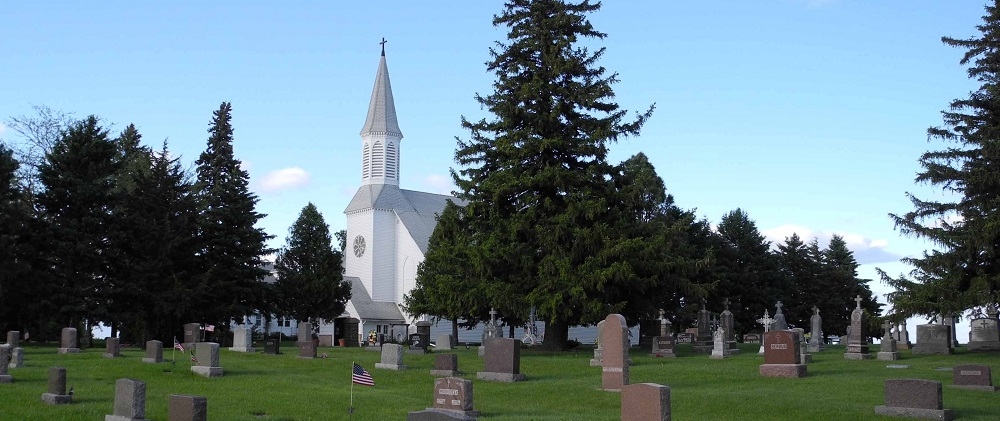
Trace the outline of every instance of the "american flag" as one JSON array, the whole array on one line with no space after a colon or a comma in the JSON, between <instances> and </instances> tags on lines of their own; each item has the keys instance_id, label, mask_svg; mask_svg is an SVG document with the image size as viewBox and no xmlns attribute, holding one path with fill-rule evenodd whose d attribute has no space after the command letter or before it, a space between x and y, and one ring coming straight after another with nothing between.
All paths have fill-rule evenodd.
<instances>
[{"instance_id":1,"label":"american flag","mask_svg":"<svg viewBox=\"0 0 1000 421\"><path fill-rule=\"evenodd\" d=\"M213 325L206 325L205 330L205 331L210 332L214 332L215 328L215 326Z\"/></svg>"},{"instance_id":2,"label":"american flag","mask_svg":"<svg viewBox=\"0 0 1000 421\"><path fill-rule=\"evenodd\" d=\"M356 384L368 386L374 386L375 382L369 373L359 365L356 363L353 364L352 382Z\"/></svg>"},{"instance_id":3,"label":"american flag","mask_svg":"<svg viewBox=\"0 0 1000 421\"><path fill-rule=\"evenodd\" d=\"M191 355L191 362L198 364L199 362L197 358L195 356L193 352Z\"/></svg>"},{"instance_id":4,"label":"american flag","mask_svg":"<svg viewBox=\"0 0 1000 421\"><path fill-rule=\"evenodd\" d=\"M179 350L184 353L185 349L182 344L178 342L176 336L174 339L174 348Z\"/></svg>"}]
</instances>

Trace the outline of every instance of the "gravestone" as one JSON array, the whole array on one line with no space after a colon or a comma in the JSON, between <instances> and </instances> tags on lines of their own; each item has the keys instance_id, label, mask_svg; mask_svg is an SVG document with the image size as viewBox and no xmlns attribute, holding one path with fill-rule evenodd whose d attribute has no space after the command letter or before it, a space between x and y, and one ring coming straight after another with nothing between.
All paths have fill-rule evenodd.
<instances>
[{"instance_id":1,"label":"gravestone","mask_svg":"<svg viewBox=\"0 0 1000 421\"><path fill-rule=\"evenodd\" d=\"M766 377L801 378L807 375L807 366L801 362L801 343L793 331L782 330L765 332L764 341L764 364L759 366L759 375Z\"/></svg>"},{"instance_id":2,"label":"gravestone","mask_svg":"<svg viewBox=\"0 0 1000 421\"><path fill-rule=\"evenodd\" d=\"M771 329L774 319L769 316L769 313L766 309L764 316L756 320L756 322L762 325L765 336ZM758 353L762 356L765 352L763 342L761 342L761 346Z\"/></svg>"},{"instance_id":3,"label":"gravestone","mask_svg":"<svg viewBox=\"0 0 1000 421\"><path fill-rule=\"evenodd\" d=\"M230 348L231 351L238 352L251 353L255 352L252 343L253 332L248 325L242 325L233 330L233 347Z\"/></svg>"},{"instance_id":4,"label":"gravestone","mask_svg":"<svg viewBox=\"0 0 1000 421\"><path fill-rule=\"evenodd\" d=\"M937 324L916 325L917 341L912 350L912 354L942 354L947 355L953 353L953 350L949 344L951 335L950 326Z\"/></svg>"},{"instance_id":5,"label":"gravestone","mask_svg":"<svg viewBox=\"0 0 1000 421\"><path fill-rule=\"evenodd\" d=\"M954 349L958 344L956 328L957 317L953 315L947 316L941 314L941 324L946 325L950 327L951 336L949 338L949 346Z\"/></svg>"},{"instance_id":6,"label":"gravestone","mask_svg":"<svg viewBox=\"0 0 1000 421\"><path fill-rule=\"evenodd\" d=\"M623 386L629 384L628 343L628 328L625 318L619 314L610 314L604 319L605 323L600 342L604 344L602 359L602 389L608 391L620 391Z\"/></svg>"},{"instance_id":7,"label":"gravestone","mask_svg":"<svg viewBox=\"0 0 1000 421\"><path fill-rule=\"evenodd\" d=\"M893 338L891 330L891 325L889 321L885 321L883 325L884 329L884 335L881 341L880 349L877 355L877 360L897 360L901 358L897 348L897 341Z\"/></svg>"},{"instance_id":8,"label":"gravestone","mask_svg":"<svg viewBox=\"0 0 1000 421\"><path fill-rule=\"evenodd\" d=\"M752 333L750 334L744 334L743 337L743 342L748 344L761 343L761 334Z\"/></svg>"},{"instance_id":9,"label":"gravestone","mask_svg":"<svg viewBox=\"0 0 1000 421\"><path fill-rule=\"evenodd\" d=\"M191 371L204 377L212 378L213 377L221 377L224 373L220 363L219 348L219 344L212 342L200 342L195 344L195 357L197 361L193 361L193 365L191 367Z\"/></svg>"},{"instance_id":10,"label":"gravestone","mask_svg":"<svg viewBox=\"0 0 1000 421\"><path fill-rule=\"evenodd\" d=\"M459 375L457 354L447 353L449 354L437 354L435 357L434 369L430 371L431 375L439 377L453 377Z\"/></svg>"},{"instance_id":11,"label":"gravestone","mask_svg":"<svg viewBox=\"0 0 1000 421\"><path fill-rule=\"evenodd\" d=\"M19 368L24 367L24 350L21 346L11 349L12 353L11 359L8 365L9 368Z\"/></svg>"},{"instance_id":12,"label":"gravestone","mask_svg":"<svg viewBox=\"0 0 1000 421\"><path fill-rule=\"evenodd\" d=\"M106 415L105 421L145 421L145 408L146 390L145 383L139 380L127 379L117 379L115 386L115 395L113 409L113 415Z\"/></svg>"},{"instance_id":13,"label":"gravestone","mask_svg":"<svg viewBox=\"0 0 1000 421\"><path fill-rule=\"evenodd\" d=\"M280 355L280 337L271 336L266 339L264 343L264 355Z\"/></svg>"},{"instance_id":14,"label":"gravestone","mask_svg":"<svg viewBox=\"0 0 1000 421\"><path fill-rule=\"evenodd\" d=\"M18 348L20 345L20 331L8 331L7 336L6 343L12 347L10 348Z\"/></svg>"},{"instance_id":15,"label":"gravestone","mask_svg":"<svg viewBox=\"0 0 1000 421\"><path fill-rule=\"evenodd\" d=\"M74 328L63 328L61 334L60 348L56 351L60 354L78 353L80 350L76 347L77 339L77 330Z\"/></svg>"},{"instance_id":16,"label":"gravestone","mask_svg":"<svg viewBox=\"0 0 1000 421\"><path fill-rule=\"evenodd\" d=\"M997 390L992 381L991 371L991 367L986 365L960 365L953 368L953 387L960 388L993 392Z\"/></svg>"},{"instance_id":17,"label":"gravestone","mask_svg":"<svg viewBox=\"0 0 1000 421\"><path fill-rule=\"evenodd\" d=\"M398 371L406 370L406 367L403 363L403 346L399 344L387 344L382 344L381 362L375 364L375 368Z\"/></svg>"},{"instance_id":18,"label":"gravestone","mask_svg":"<svg viewBox=\"0 0 1000 421\"><path fill-rule=\"evenodd\" d=\"M107 337L105 341L106 345L105 353L103 355L104 358L115 358L121 356L120 351L120 342L119 338L111 337Z\"/></svg>"},{"instance_id":19,"label":"gravestone","mask_svg":"<svg viewBox=\"0 0 1000 421\"><path fill-rule=\"evenodd\" d=\"M783 306L782 301L776 301L776 310L770 330L788 330L788 326L784 315L782 310Z\"/></svg>"},{"instance_id":20,"label":"gravestone","mask_svg":"<svg viewBox=\"0 0 1000 421\"><path fill-rule=\"evenodd\" d=\"M425 335L418 333L414 333L409 335L408 339L410 344L407 351L411 353L418 353L416 354L426 353L428 345L428 342L425 342Z\"/></svg>"},{"instance_id":21,"label":"gravestone","mask_svg":"<svg viewBox=\"0 0 1000 421\"><path fill-rule=\"evenodd\" d=\"M602 320L597 323L597 344L594 350L594 355L590 362L591 366L602 366L602 353L603 351L602 334L605 322L606 321Z\"/></svg>"},{"instance_id":22,"label":"gravestone","mask_svg":"<svg viewBox=\"0 0 1000 421\"><path fill-rule=\"evenodd\" d=\"M480 412L474 410L473 401L473 381L455 377L435 378L434 389L433 406L421 411L410 412L407 416L407 421L457 420L466 421L475 421Z\"/></svg>"},{"instance_id":23,"label":"gravestone","mask_svg":"<svg viewBox=\"0 0 1000 421\"><path fill-rule=\"evenodd\" d=\"M298 358L311 359L317 356L316 343L313 339L313 333L312 324L307 322L299 322L297 332L297 337L296 346L298 350Z\"/></svg>"},{"instance_id":24,"label":"gravestone","mask_svg":"<svg viewBox=\"0 0 1000 421\"><path fill-rule=\"evenodd\" d=\"M910 341L907 327L906 320L903 320L898 327L899 329L897 337L897 346L899 349L908 350L912 348L912 345Z\"/></svg>"},{"instance_id":25,"label":"gravestone","mask_svg":"<svg viewBox=\"0 0 1000 421\"><path fill-rule=\"evenodd\" d=\"M163 345L161 341L157 340L151 340L146 343L145 355L142 359L142 363L159 363L163 361Z\"/></svg>"},{"instance_id":26,"label":"gravestone","mask_svg":"<svg viewBox=\"0 0 1000 421\"><path fill-rule=\"evenodd\" d=\"M652 383L640 383L623 386L621 401L621 421L671 421L671 410L670 387Z\"/></svg>"},{"instance_id":27,"label":"gravestone","mask_svg":"<svg viewBox=\"0 0 1000 421\"><path fill-rule=\"evenodd\" d=\"M13 377L9 373L9 368L12 357L12 347L8 344L0 345L0 384L9 383L13 383Z\"/></svg>"},{"instance_id":28,"label":"gravestone","mask_svg":"<svg viewBox=\"0 0 1000 421\"><path fill-rule=\"evenodd\" d=\"M435 349L440 351L451 350L453 349L452 343L453 339L452 340L452 335L448 334L438 335L436 346Z\"/></svg>"},{"instance_id":29,"label":"gravestone","mask_svg":"<svg viewBox=\"0 0 1000 421\"><path fill-rule=\"evenodd\" d=\"M65 367L51 367L48 374L47 393L43 393L41 398L44 403L51 404L68 404L72 402L72 394L67 394L66 387L67 376Z\"/></svg>"},{"instance_id":30,"label":"gravestone","mask_svg":"<svg viewBox=\"0 0 1000 421\"><path fill-rule=\"evenodd\" d=\"M802 364L812 363L812 355L807 352L807 343L805 339L805 333L804 329L800 328L789 329L795 333L797 339L800 343L799 350L800 348L800 360Z\"/></svg>"},{"instance_id":31,"label":"gravestone","mask_svg":"<svg viewBox=\"0 0 1000 421\"><path fill-rule=\"evenodd\" d=\"M168 421L207 421L207 398L200 396L176 395L170 395L168 403Z\"/></svg>"},{"instance_id":32,"label":"gravestone","mask_svg":"<svg viewBox=\"0 0 1000 421\"><path fill-rule=\"evenodd\" d=\"M184 335L183 336L183 345L186 349L192 347L196 343L201 341L201 325L198 323L188 323L183 326Z\"/></svg>"},{"instance_id":33,"label":"gravestone","mask_svg":"<svg viewBox=\"0 0 1000 421\"><path fill-rule=\"evenodd\" d=\"M732 352L726 341L726 334L723 328L720 327L716 332L714 339L714 347L710 358L717 359L723 359L731 356Z\"/></svg>"},{"instance_id":34,"label":"gravestone","mask_svg":"<svg viewBox=\"0 0 1000 421\"><path fill-rule=\"evenodd\" d=\"M676 357L675 350L675 342L673 336L667 335L669 336L658 337L654 338L652 345L652 350L650 355L654 357L667 357L669 358Z\"/></svg>"},{"instance_id":35,"label":"gravestone","mask_svg":"<svg viewBox=\"0 0 1000 421\"><path fill-rule=\"evenodd\" d=\"M813 310L814 314L810 317L810 338L807 347L807 352L819 352L825 349L824 334L822 330L822 319L819 313L819 308L814 305Z\"/></svg>"},{"instance_id":36,"label":"gravestone","mask_svg":"<svg viewBox=\"0 0 1000 421\"><path fill-rule=\"evenodd\" d=\"M942 386L940 382L921 379L886 379L884 388L885 405L875 406L875 414L890 416L942 420L951 420L955 416L950 409L943 409Z\"/></svg>"},{"instance_id":37,"label":"gravestone","mask_svg":"<svg viewBox=\"0 0 1000 421\"><path fill-rule=\"evenodd\" d=\"M359 328L360 324L360 320L355 318L347 318L344 323L344 329L345 347L360 347L359 336L360 332Z\"/></svg>"},{"instance_id":38,"label":"gravestone","mask_svg":"<svg viewBox=\"0 0 1000 421\"><path fill-rule=\"evenodd\" d=\"M481 358L485 356L487 341L492 338L497 338L501 337L495 318L497 313L492 307L489 313L491 318L489 322L484 323L484 327L481 339L481 345L478 350L478 354Z\"/></svg>"},{"instance_id":39,"label":"gravestone","mask_svg":"<svg viewBox=\"0 0 1000 421\"><path fill-rule=\"evenodd\" d=\"M729 309L730 302L728 298L723 301L724 309L720 316L720 324L725 335L724 339L726 347L730 355L738 354L740 350L738 350L735 332L735 326L733 313Z\"/></svg>"},{"instance_id":40,"label":"gravestone","mask_svg":"<svg viewBox=\"0 0 1000 421\"><path fill-rule=\"evenodd\" d=\"M525 376L520 373L520 342L514 339L508 338L492 338L487 340L484 359L484 371L477 373L477 378L482 380L506 382L515 382L525 380ZM605 351L605 358L608 356Z\"/></svg>"},{"instance_id":41,"label":"gravestone","mask_svg":"<svg viewBox=\"0 0 1000 421\"><path fill-rule=\"evenodd\" d=\"M681 344L692 344L694 340L694 334L687 332L679 332L676 337L676 343Z\"/></svg>"},{"instance_id":42,"label":"gravestone","mask_svg":"<svg viewBox=\"0 0 1000 421\"><path fill-rule=\"evenodd\" d=\"M432 323L428 321L419 321L415 323L416 327L416 333L420 335L420 340L423 345L423 350L428 350L431 342L430 330L432 325Z\"/></svg>"},{"instance_id":43,"label":"gravestone","mask_svg":"<svg viewBox=\"0 0 1000 421\"><path fill-rule=\"evenodd\" d=\"M856 360L871 359L872 357L869 352L867 324L867 316L861 306L862 299L859 294L855 299L856 303L856 307L851 314L851 325L848 334L846 351L844 355L845 359L852 360Z\"/></svg>"},{"instance_id":44,"label":"gravestone","mask_svg":"<svg viewBox=\"0 0 1000 421\"><path fill-rule=\"evenodd\" d=\"M969 351L1000 351L1000 326L997 319L987 318L977 318L970 321L970 329L968 347Z\"/></svg>"},{"instance_id":45,"label":"gravestone","mask_svg":"<svg viewBox=\"0 0 1000 421\"><path fill-rule=\"evenodd\" d=\"M713 333L711 327L711 314L705 307L706 302L703 298L702 303L702 309L698 311L697 322L697 335L692 344L692 348L694 352L707 354L711 352L714 347L713 340Z\"/></svg>"}]
</instances>

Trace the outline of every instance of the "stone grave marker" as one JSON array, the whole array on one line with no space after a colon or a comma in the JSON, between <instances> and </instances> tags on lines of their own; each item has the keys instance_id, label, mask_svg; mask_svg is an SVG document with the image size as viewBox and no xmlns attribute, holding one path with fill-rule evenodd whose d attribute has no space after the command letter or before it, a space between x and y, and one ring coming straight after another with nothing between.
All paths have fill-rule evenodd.
<instances>
[{"instance_id":1,"label":"stone grave marker","mask_svg":"<svg viewBox=\"0 0 1000 421\"><path fill-rule=\"evenodd\" d=\"M880 349L877 355L877 360L896 360L900 359L900 353L898 352L896 340L893 338L891 330L891 324L889 321L885 321L883 325L885 332L880 345Z\"/></svg>"},{"instance_id":2,"label":"stone grave marker","mask_svg":"<svg viewBox=\"0 0 1000 421\"><path fill-rule=\"evenodd\" d=\"M60 354L79 353L80 349L76 347L77 339L77 329L68 327L62 329L61 336L60 347L57 352Z\"/></svg>"},{"instance_id":3,"label":"stone grave marker","mask_svg":"<svg viewBox=\"0 0 1000 421\"><path fill-rule=\"evenodd\" d=\"M62 367L51 367L48 373L47 392L42 394L41 400L48 404L68 404L72 402L72 394L67 394L66 388L67 376L66 369Z\"/></svg>"},{"instance_id":4,"label":"stone grave marker","mask_svg":"<svg viewBox=\"0 0 1000 421\"><path fill-rule=\"evenodd\" d=\"M199 396L179 395L170 395L168 403L168 421L207 421L207 398Z\"/></svg>"},{"instance_id":5,"label":"stone grave marker","mask_svg":"<svg viewBox=\"0 0 1000 421\"><path fill-rule=\"evenodd\" d=\"M238 352L251 353L255 352L252 342L253 332L249 325L242 325L233 330L233 347L230 348L231 351Z\"/></svg>"},{"instance_id":6,"label":"stone grave marker","mask_svg":"<svg viewBox=\"0 0 1000 421\"><path fill-rule=\"evenodd\" d=\"M761 343L761 335L754 333L750 333L752 334L744 334L743 337L743 342L751 344L756 343Z\"/></svg>"},{"instance_id":7,"label":"stone grave marker","mask_svg":"<svg viewBox=\"0 0 1000 421\"><path fill-rule=\"evenodd\" d=\"M740 351L737 345L735 330L734 316L729 308L730 302L728 298L723 301L724 306L724 310L720 315L720 327L723 329L725 336L724 340L730 354L738 354Z\"/></svg>"},{"instance_id":8,"label":"stone grave marker","mask_svg":"<svg viewBox=\"0 0 1000 421\"><path fill-rule=\"evenodd\" d=\"M594 350L594 355L590 362L590 366L601 366L602 364L603 343L601 341L601 336L605 322L606 321L602 320L597 323L597 344Z\"/></svg>"},{"instance_id":9,"label":"stone grave marker","mask_svg":"<svg viewBox=\"0 0 1000 421\"><path fill-rule=\"evenodd\" d=\"M433 406L421 411L410 412L407 417L407 421L425 421L450 420L475 421L480 412L474 410L473 399L473 381L455 377L435 378L434 389Z\"/></svg>"},{"instance_id":10,"label":"stone grave marker","mask_svg":"<svg viewBox=\"0 0 1000 421\"><path fill-rule=\"evenodd\" d=\"M431 375L439 377L454 377L459 375L457 354L448 353L446 354L437 354L435 357L435 361L434 368L430 372Z\"/></svg>"},{"instance_id":11,"label":"stone grave marker","mask_svg":"<svg viewBox=\"0 0 1000 421\"><path fill-rule=\"evenodd\" d=\"M426 353L429 343L425 339L427 335L420 333L414 333L409 335L408 340L409 338L410 345L406 352L418 354Z\"/></svg>"},{"instance_id":12,"label":"stone grave marker","mask_svg":"<svg viewBox=\"0 0 1000 421\"><path fill-rule=\"evenodd\" d=\"M807 367L801 361L800 341L793 332L784 330L765 332L764 343L764 364L759 366L759 372L761 376L768 377L801 378L807 375Z\"/></svg>"},{"instance_id":13,"label":"stone grave marker","mask_svg":"<svg viewBox=\"0 0 1000 421\"><path fill-rule=\"evenodd\" d=\"M480 357L484 357L486 352L486 344L488 339L501 337L495 318L497 312L492 307L490 311L490 321L485 323L481 339L481 345L478 350L478 354Z\"/></svg>"},{"instance_id":14,"label":"stone grave marker","mask_svg":"<svg viewBox=\"0 0 1000 421\"><path fill-rule=\"evenodd\" d=\"M856 307L851 314L851 325L848 334L846 351L844 355L845 359L852 360L856 360L871 359L872 357L869 352L867 324L867 315L861 307L862 299L859 294L854 300L856 301Z\"/></svg>"},{"instance_id":15,"label":"stone grave marker","mask_svg":"<svg viewBox=\"0 0 1000 421\"><path fill-rule=\"evenodd\" d=\"M195 357L197 361L193 361L193 365L191 367L191 371L204 377L221 377L224 373L220 363L219 344L212 342L200 342L195 344Z\"/></svg>"},{"instance_id":16,"label":"stone grave marker","mask_svg":"<svg viewBox=\"0 0 1000 421\"><path fill-rule=\"evenodd\" d=\"M8 365L9 368L19 368L24 367L24 349L21 347L17 347L12 349L11 359Z\"/></svg>"},{"instance_id":17,"label":"stone grave marker","mask_svg":"<svg viewBox=\"0 0 1000 421\"><path fill-rule=\"evenodd\" d=\"M713 340L713 333L711 327L711 314L706 308L706 300L702 299L702 309L698 311L697 320L697 335L692 344L692 350L697 353L702 353L709 354L714 347Z\"/></svg>"},{"instance_id":18,"label":"stone grave marker","mask_svg":"<svg viewBox=\"0 0 1000 421\"><path fill-rule=\"evenodd\" d=\"M620 391L622 387L629 384L628 341L628 328L625 318L619 314L609 314L606 319L600 342L604 344L602 363L602 389L608 391Z\"/></svg>"},{"instance_id":19,"label":"stone grave marker","mask_svg":"<svg viewBox=\"0 0 1000 421\"><path fill-rule=\"evenodd\" d=\"M897 342L897 346L899 349L908 350L912 348L907 327L906 320L903 320L898 327Z\"/></svg>"},{"instance_id":20,"label":"stone grave marker","mask_svg":"<svg viewBox=\"0 0 1000 421\"><path fill-rule=\"evenodd\" d=\"M490 338L487 342L484 360L484 371L477 373L477 378L482 380L506 382L515 382L525 380L525 376L520 373L520 342L514 339L508 338ZM605 353L605 360L607 356Z\"/></svg>"},{"instance_id":21,"label":"stone grave marker","mask_svg":"<svg viewBox=\"0 0 1000 421\"><path fill-rule=\"evenodd\" d=\"M797 339L800 343L799 350L800 348L800 360L802 364L812 363L812 355L807 352L807 343L805 337L804 329L800 328L789 329L795 333Z\"/></svg>"},{"instance_id":22,"label":"stone grave marker","mask_svg":"<svg viewBox=\"0 0 1000 421\"><path fill-rule=\"evenodd\" d=\"M452 335L448 334L438 335L436 346L435 349L439 351L452 350L453 348L452 344L453 340Z\"/></svg>"},{"instance_id":23,"label":"stone grave marker","mask_svg":"<svg viewBox=\"0 0 1000 421\"><path fill-rule=\"evenodd\" d=\"M756 320L756 322L762 325L765 337L771 329L772 324L773 326L774 319L770 317L769 313L766 309L764 316ZM761 346L758 353L761 355L765 354L763 342L761 342Z\"/></svg>"},{"instance_id":24,"label":"stone grave marker","mask_svg":"<svg viewBox=\"0 0 1000 421\"><path fill-rule=\"evenodd\" d=\"M18 348L20 345L20 331L8 331L7 336L6 343L12 347L10 348Z\"/></svg>"},{"instance_id":25,"label":"stone grave marker","mask_svg":"<svg viewBox=\"0 0 1000 421\"><path fill-rule=\"evenodd\" d=\"M788 330L787 322L782 310L784 304L780 301L776 301L776 312L773 318L772 324L769 330Z\"/></svg>"},{"instance_id":26,"label":"stone grave marker","mask_svg":"<svg viewBox=\"0 0 1000 421\"><path fill-rule=\"evenodd\" d=\"M105 353L103 355L104 358L115 358L121 356L120 351L120 339L113 337L107 337L105 341L106 345Z\"/></svg>"},{"instance_id":27,"label":"stone grave marker","mask_svg":"<svg viewBox=\"0 0 1000 421\"><path fill-rule=\"evenodd\" d=\"M106 415L105 421L145 421L145 408L146 390L145 383L141 381L132 379L117 379L115 386L115 395L113 409L113 415Z\"/></svg>"},{"instance_id":28,"label":"stone grave marker","mask_svg":"<svg viewBox=\"0 0 1000 421\"><path fill-rule=\"evenodd\" d=\"M960 365L953 368L953 387L976 390L988 391L992 392L997 390L997 387L993 385L991 373L991 367L986 365Z\"/></svg>"},{"instance_id":29,"label":"stone grave marker","mask_svg":"<svg viewBox=\"0 0 1000 421\"><path fill-rule=\"evenodd\" d=\"M689 332L679 332L676 337L676 344L692 344L694 341L695 335Z\"/></svg>"},{"instance_id":30,"label":"stone grave marker","mask_svg":"<svg viewBox=\"0 0 1000 421\"><path fill-rule=\"evenodd\" d=\"M670 387L652 383L639 383L623 386L621 400L621 421L671 421Z\"/></svg>"},{"instance_id":31,"label":"stone grave marker","mask_svg":"<svg viewBox=\"0 0 1000 421\"><path fill-rule=\"evenodd\" d=\"M875 414L890 416L942 420L953 420L954 414L950 409L943 409L942 386L940 382L921 379L886 379L884 388L885 405L875 406Z\"/></svg>"},{"instance_id":32,"label":"stone grave marker","mask_svg":"<svg viewBox=\"0 0 1000 421\"><path fill-rule=\"evenodd\" d=\"M399 344L391 344L387 343L382 345L381 362L375 364L375 368L398 371L406 370L406 367L403 363L403 346Z\"/></svg>"},{"instance_id":33,"label":"stone grave marker","mask_svg":"<svg viewBox=\"0 0 1000 421\"><path fill-rule=\"evenodd\" d=\"M281 354L280 349L280 339L272 336L266 339L264 343L264 354L269 355L277 355Z\"/></svg>"},{"instance_id":34,"label":"stone grave marker","mask_svg":"<svg viewBox=\"0 0 1000 421\"><path fill-rule=\"evenodd\" d=\"M949 325L933 324L916 325L917 337L917 341L912 350L912 354L952 354L953 350L950 345L951 329Z\"/></svg>"},{"instance_id":35,"label":"stone grave marker","mask_svg":"<svg viewBox=\"0 0 1000 421\"><path fill-rule=\"evenodd\" d=\"M196 342L201 342L201 325L198 323L188 323L183 326L184 335L183 336L183 347L188 348L193 347Z\"/></svg>"},{"instance_id":36,"label":"stone grave marker","mask_svg":"<svg viewBox=\"0 0 1000 421\"><path fill-rule=\"evenodd\" d=\"M157 340L151 340L146 343L145 355L142 359L142 363L159 363L163 361L163 345L161 341Z\"/></svg>"},{"instance_id":37,"label":"stone grave marker","mask_svg":"<svg viewBox=\"0 0 1000 421\"><path fill-rule=\"evenodd\" d=\"M298 350L298 357L301 358L310 359L315 358L317 354L316 343L313 339L312 334L312 324L307 322L299 322L298 326L296 346Z\"/></svg>"},{"instance_id":38,"label":"stone grave marker","mask_svg":"<svg viewBox=\"0 0 1000 421\"><path fill-rule=\"evenodd\" d=\"M656 357L667 357L669 358L676 357L675 350L675 342L673 336L668 335L666 336L658 337L654 338L652 345L651 356Z\"/></svg>"},{"instance_id":39,"label":"stone grave marker","mask_svg":"<svg viewBox=\"0 0 1000 421\"><path fill-rule=\"evenodd\" d=\"M968 347L969 351L1000 351L1000 327L997 319L987 318L977 318L970 321L970 329Z\"/></svg>"},{"instance_id":40,"label":"stone grave marker","mask_svg":"<svg viewBox=\"0 0 1000 421\"><path fill-rule=\"evenodd\" d=\"M819 308L814 305L812 309L814 313L810 319L810 338L807 347L807 352L819 352L825 349L824 334L822 330L822 319L819 313Z\"/></svg>"},{"instance_id":41,"label":"stone grave marker","mask_svg":"<svg viewBox=\"0 0 1000 421\"><path fill-rule=\"evenodd\" d=\"M9 373L9 368L12 357L12 347L8 344L0 345L0 384L13 382L13 377Z\"/></svg>"},{"instance_id":42,"label":"stone grave marker","mask_svg":"<svg viewBox=\"0 0 1000 421\"><path fill-rule=\"evenodd\" d=\"M732 352L726 341L726 334L723 328L720 327L716 332L714 339L714 347L710 358L717 359L723 359L731 356Z\"/></svg>"},{"instance_id":43,"label":"stone grave marker","mask_svg":"<svg viewBox=\"0 0 1000 421\"><path fill-rule=\"evenodd\" d=\"M418 321L415 323L416 333L420 335L421 342L424 346L423 347L424 351L428 349L431 342L431 335L430 331L432 324L430 321L423 320L425 321Z\"/></svg>"}]
</instances>

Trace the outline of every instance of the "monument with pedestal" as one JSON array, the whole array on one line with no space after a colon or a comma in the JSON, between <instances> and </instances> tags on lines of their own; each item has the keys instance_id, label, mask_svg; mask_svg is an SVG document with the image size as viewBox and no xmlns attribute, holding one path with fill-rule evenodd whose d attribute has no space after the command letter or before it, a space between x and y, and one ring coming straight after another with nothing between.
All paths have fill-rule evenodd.
<instances>
[{"instance_id":1,"label":"monument with pedestal","mask_svg":"<svg viewBox=\"0 0 1000 421\"><path fill-rule=\"evenodd\" d=\"M713 339L713 333L711 327L711 314L706 308L706 300L702 299L702 309L698 312L697 321L697 335L692 345L693 352L710 354L714 348Z\"/></svg>"},{"instance_id":2,"label":"monument with pedestal","mask_svg":"<svg viewBox=\"0 0 1000 421\"><path fill-rule=\"evenodd\" d=\"M869 352L867 322L867 318L865 312L861 307L862 298L858 295L855 299L856 303L856 307L851 314L851 325L845 355L845 359L852 360L872 359L872 355Z\"/></svg>"}]
</instances>

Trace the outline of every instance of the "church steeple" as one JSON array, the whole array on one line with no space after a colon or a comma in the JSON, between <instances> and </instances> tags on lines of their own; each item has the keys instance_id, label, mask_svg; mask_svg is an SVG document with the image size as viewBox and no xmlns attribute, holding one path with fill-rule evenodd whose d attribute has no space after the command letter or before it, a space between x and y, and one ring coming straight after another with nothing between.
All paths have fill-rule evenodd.
<instances>
[{"instance_id":1,"label":"church steeple","mask_svg":"<svg viewBox=\"0 0 1000 421\"><path fill-rule=\"evenodd\" d=\"M399 145L403 136L398 126L384 48L385 41L383 38L381 55L365 124L360 134L362 138L362 184L389 184L398 185L399 175Z\"/></svg>"}]
</instances>

